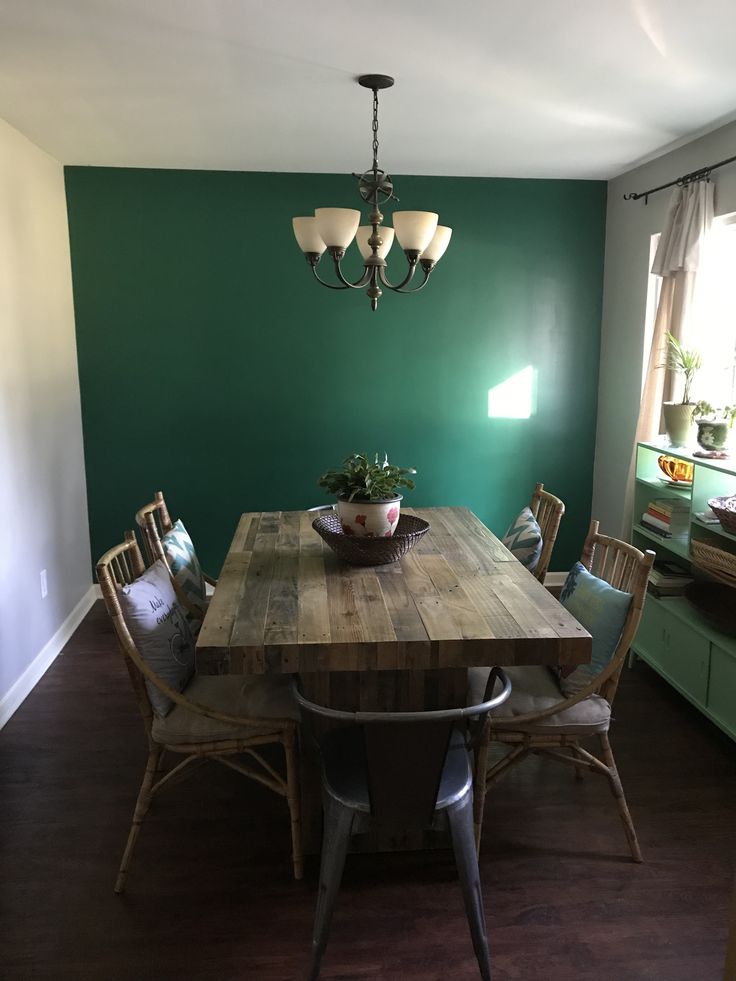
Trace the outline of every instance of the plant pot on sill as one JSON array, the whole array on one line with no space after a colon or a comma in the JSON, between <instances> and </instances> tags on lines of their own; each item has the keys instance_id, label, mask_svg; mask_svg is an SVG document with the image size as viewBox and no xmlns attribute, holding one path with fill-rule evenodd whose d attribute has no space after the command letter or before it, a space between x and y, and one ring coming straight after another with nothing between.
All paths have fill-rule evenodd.
<instances>
[{"instance_id":1,"label":"plant pot on sill","mask_svg":"<svg viewBox=\"0 0 736 981\"><path fill-rule=\"evenodd\" d=\"M697 441L699 446L706 451L722 451L726 449L728 444L731 431L731 427L729 422L725 420L696 419L697 431Z\"/></svg>"},{"instance_id":2,"label":"plant pot on sill","mask_svg":"<svg viewBox=\"0 0 736 981\"><path fill-rule=\"evenodd\" d=\"M663 407L665 430L672 446L684 446L688 445L693 424L692 415L693 405L688 403L664 402Z\"/></svg>"},{"instance_id":3,"label":"plant pot on sill","mask_svg":"<svg viewBox=\"0 0 736 981\"><path fill-rule=\"evenodd\" d=\"M392 537L398 523L400 512L400 503L402 499L402 495L397 494L390 498L376 501L366 501L337 499L337 511L344 534L357 537Z\"/></svg>"}]
</instances>

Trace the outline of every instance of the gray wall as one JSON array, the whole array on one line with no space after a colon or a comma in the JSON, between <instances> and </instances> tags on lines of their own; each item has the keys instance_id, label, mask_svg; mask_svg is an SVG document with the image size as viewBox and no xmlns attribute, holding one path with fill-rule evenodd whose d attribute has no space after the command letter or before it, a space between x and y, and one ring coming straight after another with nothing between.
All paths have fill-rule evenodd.
<instances>
[{"instance_id":1,"label":"gray wall","mask_svg":"<svg viewBox=\"0 0 736 981\"><path fill-rule=\"evenodd\" d=\"M33 664L72 613L91 588L90 555L65 191L62 166L0 119L0 721L18 702L18 689L37 680ZM48 597L41 599L40 570L48 570Z\"/></svg>"},{"instance_id":2,"label":"gray wall","mask_svg":"<svg viewBox=\"0 0 736 981\"><path fill-rule=\"evenodd\" d=\"M608 534L628 536L628 529L624 527L624 493L637 422L644 353L644 332L650 239L652 234L661 231L672 191L668 189L651 197L647 206L643 201L623 201L624 192L645 190L736 154L736 122L673 151L610 182L608 193L598 411L592 513L601 523L601 530ZM714 172L716 214L736 212L736 163Z\"/></svg>"}]
</instances>

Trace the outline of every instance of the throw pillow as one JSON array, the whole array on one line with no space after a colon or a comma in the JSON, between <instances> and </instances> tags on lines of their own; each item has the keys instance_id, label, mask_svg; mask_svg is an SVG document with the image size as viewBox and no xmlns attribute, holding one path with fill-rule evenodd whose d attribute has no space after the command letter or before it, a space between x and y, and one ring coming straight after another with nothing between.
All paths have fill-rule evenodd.
<instances>
[{"instance_id":1,"label":"throw pillow","mask_svg":"<svg viewBox=\"0 0 736 981\"><path fill-rule=\"evenodd\" d=\"M543 543L540 527L533 515L529 507L525 507L511 525L502 539L503 543L512 553L529 571L533 571L537 565L542 551Z\"/></svg>"},{"instance_id":2,"label":"throw pillow","mask_svg":"<svg viewBox=\"0 0 736 981\"><path fill-rule=\"evenodd\" d=\"M201 608L206 605L206 596L205 583L201 567L197 558L192 541L181 520L177 520L171 530L163 536L162 541L163 548L172 574L182 592L193 605Z\"/></svg>"},{"instance_id":3,"label":"throw pillow","mask_svg":"<svg viewBox=\"0 0 736 981\"><path fill-rule=\"evenodd\" d=\"M559 669L560 686L564 695L572 696L584 688L608 666L618 644L632 600L632 594L619 590L592 574L578 561L568 575L560 595L560 602L592 636L592 658L590 664Z\"/></svg>"},{"instance_id":4,"label":"throw pillow","mask_svg":"<svg viewBox=\"0 0 736 981\"><path fill-rule=\"evenodd\" d=\"M168 569L160 558L134 582L121 588L118 594L122 613L131 636L141 656L159 677L178 692L184 689L194 671L194 640L184 612L177 600ZM153 710L161 718L165 717L174 703L146 679L146 686Z\"/></svg>"}]
</instances>

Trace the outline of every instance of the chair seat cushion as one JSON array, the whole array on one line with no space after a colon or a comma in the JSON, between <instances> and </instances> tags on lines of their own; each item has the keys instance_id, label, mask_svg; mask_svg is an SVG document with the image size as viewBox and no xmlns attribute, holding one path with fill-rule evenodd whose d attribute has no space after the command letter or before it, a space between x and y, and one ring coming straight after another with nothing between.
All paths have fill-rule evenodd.
<instances>
[{"instance_id":1,"label":"chair seat cushion","mask_svg":"<svg viewBox=\"0 0 736 981\"><path fill-rule=\"evenodd\" d=\"M157 743L177 745L243 738L278 731L278 726L269 725L267 720L271 718L299 720L299 711L292 695L289 676L239 676L235 675L213 676L195 675L183 693L187 699L228 715L264 720L262 727L242 726L214 720L176 703L165 718L154 717L152 734Z\"/></svg>"},{"instance_id":2,"label":"chair seat cushion","mask_svg":"<svg viewBox=\"0 0 736 981\"><path fill-rule=\"evenodd\" d=\"M565 699L551 671L546 666L522 666L504 668L512 684L512 692L508 700L498 711L491 714L492 729L541 733L548 732L557 734L586 735L608 730L610 722L610 706L604 698L593 695L570 707L535 723L515 724L514 717L542 711ZM483 693L490 672L490 668L470 668L468 705L478 704L483 701Z\"/></svg>"},{"instance_id":3,"label":"chair seat cushion","mask_svg":"<svg viewBox=\"0 0 736 981\"><path fill-rule=\"evenodd\" d=\"M328 731L322 742L323 779L327 792L349 808L365 813L370 813L370 800L365 745L362 726L353 725ZM472 779L469 756L462 733L456 729L452 732L442 772L435 810L443 810L471 787Z\"/></svg>"}]
</instances>

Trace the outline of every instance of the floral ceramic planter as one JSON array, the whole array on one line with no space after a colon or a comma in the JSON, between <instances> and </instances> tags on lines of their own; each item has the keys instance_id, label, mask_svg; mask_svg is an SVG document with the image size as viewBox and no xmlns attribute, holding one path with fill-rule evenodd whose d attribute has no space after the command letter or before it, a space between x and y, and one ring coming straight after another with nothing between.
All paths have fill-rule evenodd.
<instances>
[{"instance_id":1,"label":"floral ceramic planter","mask_svg":"<svg viewBox=\"0 0 736 981\"><path fill-rule=\"evenodd\" d=\"M716 421L705 419L696 419L697 427L697 442L705 451L721 451L725 449L729 439L731 427L728 421Z\"/></svg>"},{"instance_id":2,"label":"floral ceramic planter","mask_svg":"<svg viewBox=\"0 0 736 981\"><path fill-rule=\"evenodd\" d=\"M398 523L400 512L400 503L403 495L396 495L389 499L378 501L357 501L337 500L337 512L345 535L360 537L392 537Z\"/></svg>"}]
</instances>

